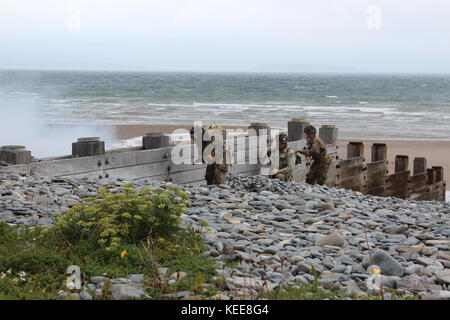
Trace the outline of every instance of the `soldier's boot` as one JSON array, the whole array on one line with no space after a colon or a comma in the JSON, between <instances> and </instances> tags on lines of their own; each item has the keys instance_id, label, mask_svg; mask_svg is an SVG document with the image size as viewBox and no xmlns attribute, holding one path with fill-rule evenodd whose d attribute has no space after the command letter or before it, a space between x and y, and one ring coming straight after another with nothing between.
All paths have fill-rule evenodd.
<instances>
[{"instance_id":1,"label":"soldier's boot","mask_svg":"<svg viewBox=\"0 0 450 320\"><path fill-rule=\"evenodd\" d=\"M329 169L329 165L325 165L320 172L318 179L318 184L320 185L324 185L327 179L327 174Z\"/></svg>"},{"instance_id":2,"label":"soldier's boot","mask_svg":"<svg viewBox=\"0 0 450 320\"><path fill-rule=\"evenodd\" d=\"M286 175L282 173L277 173L275 176L275 178L285 182L289 181L288 180Z\"/></svg>"},{"instance_id":3,"label":"soldier's boot","mask_svg":"<svg viewBox=\"0 0 450 320\"><path fill-rule=\"evenodd\" d=\"M216 167L214 174L214 184L218 184L216 185L223 184L227 184L226 179L227 172L225 172L217 168Z\"/></svg>"},{"instance_id":4,"label":"soldier's boot","mask_svg":"<svg viewBox=\"0 0 450 320\"><path fill-rule=\"evenodd\" d=\"M216 184L214 182L214 177L205 175L205 179L207 183L207 185L212 185Z\"/></svg>"},{"instance_id":5,"label":"soldier's boot","mask_svg":"<svg viewBox=\"0 0 450 320\"><path fill-rule=\"evenodd\" d=\"M206 169L205 178L207 185L211 185L215 184L214 181L214 166L212 165L207 165Z\"/></svg>"},{"instance_id":6,"label":"soldier's boot","mask_svg":"<svg viewBox=\"0 0 450 320\"><path fill-rule=\"evenodd\" d=\"M306 183L309 184L314 185L316 183L317 179L317 174L314 168L311 167L308 173L307 174L306 179Z\"/></svg>"}]
</instances>

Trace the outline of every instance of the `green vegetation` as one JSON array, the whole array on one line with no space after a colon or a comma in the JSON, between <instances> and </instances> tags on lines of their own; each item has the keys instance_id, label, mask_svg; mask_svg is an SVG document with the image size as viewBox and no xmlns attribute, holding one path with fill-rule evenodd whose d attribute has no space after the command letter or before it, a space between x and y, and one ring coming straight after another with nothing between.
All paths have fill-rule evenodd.
<instances>
[{"instance_id":1,"label":"green vegetation","mask_svg":"<svg viewBox=\"0 0 450 320\"><path fill-rule=\"evenodd\" d=\"M334 292L330 291L320 288L318 288L313 285L304 285L300 284L295 287L287 287L281 290L277 289L273 291L263 295L263 297L273 300L322 300L326 299L333 300L342 300L347 297L341 292Z\"/></svg>"},{"instance_id":2,"label":"green vegetation","mask_svg":"<svg viewBox=\"0 0 450 320\"><path fill-rule=\"evenodd\" d=\"M66 290L67 268L72 264L80 267L82 280L87 283L92 276L104 276L110 278L126 278L131 274L144 274L144 286L147 293L155 299L166 299L165 294L188 290L205 299L224 289L226 285L222 277L217 276L215 260L203 255L203 238L197 231L182 229L180 216L190 204L187 195L176 188L135 190L129 185L125 185L121 194L110 194L106 188L101 190L96 198L85 199L85 202L71 209L50 228L18 226L10 226L5 223L0 223L0 299L54 299L60 290ZM319 288L317 271L313 270L315 282L310 285L300 285L290 288L277 289L270 292L260 292L256 298L308 300L321 299L345 299L343 292L333 292ZM188 275L171 285L160 277L158 268L168 267L168 276L175 272L182 271ZM108 289L113 285L107 281L102 288L102 294L96 297L93 291L87 291L97 299L109 299ZM235 267L238 262L227 263L227 267ZM375 299L379 298L370 296L366 299ZM393 293L392 299L399 298Z\"/></svg>"},{"instance_id":3,"label":"green vegetation","mask_svg":"<svg viewBox=\"0 0 450 320\"><path fill-rule=\"evenodd\" d=\"M83 241L96 248L104 248L109 251L114 251L127 244L135 244L149 237L159 240L174 240L181 229L180 224L180 215L185 211L188 204L187 195L176 188L160 189L153 190L147 189L138 191L128 185L124 187L123 193L117 194L108 193L106 189L101 189L97 198L89 198L82 204L73 208L57 222L52 231L57 237L69 245Z\"/></svg>"},{"instance_id":4,"label":"green vegetation","mask_svg":"<svg viewBox=\"0 0 450 320\"><path fill-rule=\"evenodd\" d=\"M200 292L199 288L205 282L211 282L215 274L215 260L202 256L202 236L195 231L182 229L180 216L189 205L188 196L176 188L137 191L127 184L121 194L110 194L107 189L102 189L98 197L86 199L84 203L71 209L50 228L16 226L12 227L0 222L0 299L53 299L61 289L65 289L66 271L69 265L76 265L80 267L83 279L88 281L91 276L121 277L125 278L131 274L144 274L150 295L158 295L182 289ZM169 272L184 271L189 275L171 287L156 283L159 267L169 267ZM212 294L215 290L207 290Z\"/></svg>"},{"instance_id":5,"label":"green vegetation","mask_svg":"<svg viewBox=\"0 0 450 320\"><path fill-rule=\"evenodd\" d=\"M332 300L347 300L347 295L342 291L337 291L335 292L316 287L313 285L307 285L299 284L295 287L288 287L281 289L277 289L270 292L262 294L262 298L267 298L273 300L325 300L323 299ZM366 297L362 297L358 298L355 294L350 296L354 300L383 300L382 295L369 295ZM388 300L416 300L416 297L403 297L402 295L398 295L394 292L392 292Z\"/></svg>"},{"instance_id":6,"label":"green vegetation","mask_svg":"<svg viewBox=\"0 0 450 320\"><path fill-rule=\"evenodd\" d=\"M312 270L314 278L314 282L311 284L305 284L297 283L292 287L278 288L269 292L261 292L260 297L272 300L346 300L348 297L343 290L332 291L319 287L319 278L317 270L313 267ZM365 297L358 297L354 292L349 297L354 300L383 300L383 296L381 294L377 295L368 295ZM391 289L389 300L415 300L415 297L404 297L396 292L397 291Z\"/></svg>"},{"instance_id":7,"label":"green vegetation","mask_svg":"<svg viewBox=\"0 0 450 320\"><path fill-rule=\"evenodd\" d=\"M298 283L293 287L288 287L281 289L277 289L263 295L263 297L273 300L322 300L326 299L333 300L340 300L345 299L346 295L342 292L334 292L323 289L319 287L318 274L315 268L313 266L312 270L314 278L314 283L306 285Z\"/></svg>"}]
</instances>

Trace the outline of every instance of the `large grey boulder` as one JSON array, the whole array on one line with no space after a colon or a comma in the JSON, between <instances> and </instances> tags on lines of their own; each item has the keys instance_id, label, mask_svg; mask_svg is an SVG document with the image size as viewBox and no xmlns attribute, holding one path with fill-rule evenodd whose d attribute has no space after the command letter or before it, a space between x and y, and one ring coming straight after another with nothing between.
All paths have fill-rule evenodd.
<instances>
[{"instance_id":1,"label":"large grey boulder","mask_svg":"<svg viewBox=\"0 0 450 320\"><path fill-rule=\"evenodd\" d=\"M145 294L145 292L134 287L126 284L114 284L111 288L111 292L114 300L128 300L135 299L150 298L149 296Z\"/></svg>"},{"instance_id":2,"label":"large grey boulder","mask_svg":"<svg viewBox=\"0 0 450 320\"><path fill-rule=\"evenodd\" d=\"M437 271L435 274L436 277L439 282L444 283L448 285L450 285L450 269L445 269L443 270Z\"/></svg>"},{"instance_id":3,"label":"large grey boulder","mask_svg":"<svg viewBox=\"0 0 450 320\"><path fill-rule=\"evenodd\" d=\"M340 233L336 232L335 232L319 239L315 243L316 246L325 246L325 245L341 247L345 244L345 240L343 236Z\"/></svg>"},{"instance_id":4,"label":"large grey boulder","mask_svg":"<svg viewBox=\"0 0 450 320\"><path fill-rule=\"evenodd\" d=\"M399 277L403 276L404 272L402 265L391 256L387 253L384 251L379 249L375 251L372 255L373 262L374 264L379 266L383 275L393 276L397 276Z\"/></svg>"},{"instance_id":5,"label":"large grey boulder","mask_svg":"<svg viewBox=\"0 0 450 320\"><path fill-rule=\"evenodd\" d=\"M95 276L90 278L91 283L98 285L99 284L107 280L109 280L108 278L101 276Z\"/></svg>"}]
</instances>

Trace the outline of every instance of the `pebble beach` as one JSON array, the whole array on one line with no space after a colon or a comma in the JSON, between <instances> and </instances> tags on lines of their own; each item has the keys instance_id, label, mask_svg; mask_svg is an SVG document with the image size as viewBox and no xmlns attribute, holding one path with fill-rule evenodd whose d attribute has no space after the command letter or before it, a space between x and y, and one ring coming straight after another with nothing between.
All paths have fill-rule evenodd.
<instances>
[{"instance_id":1,"label":"pebble beach","mask_svg":"<svg viewBox=\"0 0 450 320\"><path fill-rule=\"evenodd\" d=\"M386 299L392 290L405 297L418 295L423 299L450 299L450 204L439 202L412 202L394 198L380 198L346 190L320 186L310 186L271 180L258 176L248 177L230 177L229 186L178 186L190 196L192 204L182 217L184 226L198 230L205 239L205 254L217 260L217 273L226 279L227 287L214 298L223 299L250 297L259 290L313 283L315 271L321 286L331 291L342 290L350 297L365 298L372 290L367 287L368 267L373 264L380 266ZM97 195L99 188L106 185L111 193L119 193L124 184L131 183L138 189L152 187L166 188L170 183L151 185L144 181L102 181L85 179L77 180L0 173L0 220L11 225L49 226L54 223L53 213L63 213L86 198ZM142 294L142 275L131 275L127 278L112 279L114 299L137 297ZM91 279L87 285L92 289L101 288L103 280L100 275ZM171 295L177 298L189 297L193 292L179 292ZM170 281L181 275L165 275L163 268L160 273ZM89 294L85 293L80 298L89 300ZM229 262L236 262L235 267L227 267ZM68 294L61 291L61 297Z\"/></svg>"}]
</instances>

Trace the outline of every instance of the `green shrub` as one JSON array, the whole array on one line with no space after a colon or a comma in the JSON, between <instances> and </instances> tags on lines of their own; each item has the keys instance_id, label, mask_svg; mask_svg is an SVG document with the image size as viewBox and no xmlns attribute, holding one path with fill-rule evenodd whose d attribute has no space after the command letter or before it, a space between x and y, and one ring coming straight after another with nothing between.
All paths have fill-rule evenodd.
<instances>
[{"instance_id":1,"label":"green shrub","mask_svg":"<svg viewBox=\"0 0 450 320\"><path fill-rule=\"evenodd\" d=\"M25 226L8 226L6 223L0 222L0 299L44 299L49 296L54 296L63 283L67 266L67 261L64 255L58 251L56 247L50 246L51 242L46 239L46 231L42 228L38 227L32 228Z\"/></svg>"},{"instance_id":2,"label":"green shrub","mask_svg":"<svg viewBox=\"0 0 450 320\"><path fill-rule=\"evenodd\" d=\"M123 193L117 194L109 193L106 188L102 188L96 198L86 199L84 203L69 210L55 225L52 229L53 235L71 245L75 244L81 241L87 241L97 247L109 250L116 250L125 244L134 244L149 237L153 239L163 239L170 240L181 228L181 220L180 215L184 212L188 203L188 196L177 188L135 190L129 185L125 185Z\"/></svg>"},{"instance_id":3,"label":"green shrub","mask_svg":"<svg viewBox=\"0 0 450 320\"><path fill-rule=\"evenodd\" d=\"M50 228L19 226L10 226L0 221L0 299L54 299L59 290L66 290L67 266L76 265L80 267L82 280L86 280L93 276L103 275L112 278L121 277L125 278L134 273L144 274L147 293L154 297L160 297L175 290L190 290L201 291L202 282L210 282L216 274L217 265L214 259L203 255L203 238L196 230L182 228L180 216L189 204L187 195L176 188L137 191L129 186L125 186L122 194L112 194L103 188L96 198L85 199L84 203L71 209ZM170 272L183 271L189 275L172 286L158 284L157 269L164 266L169 268ZM215 288L211 288L207 294L213 294Z\"/></svg>"},{"instance_id":4,"label":"green shrub","mask_svg":"<svg viewBox=\"0 0 450 320\"><path fill-rule=\"evenodd\" d=\"M11 255L6 259L3 257L0 258L0 270L12 269L13 270L22 271L33 274L47 270L48 272L52 272L60 274L65 274L67 266L67 260L60 254L51 249L43 247L39 247L37 248L28 248L20 251L15 254Z\"/></svg>"},{"instance_id":5,"label":"green shrub","mask_svg":"<svg viewBox=\"0 0 450 320\"><path fill-rule=\"evenodd\" d=\"M148 250L138 245L124 245L121 249L116 251L100 248L94 249L88 242L80 242L75 246L71 246L68 252L70 256L70 260L68 260L68 265L73 264L79 266L86 277L101 275L104 275L108 277L124 277L128 274L138 273L151 274L155 273L155 267L148 258ZM126 250L127 254L123 259L120 255L121 250Z\"/></svg>"}]
</instances>

